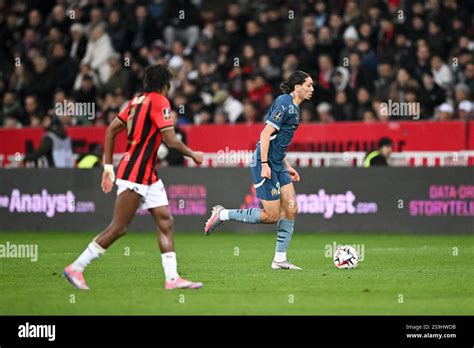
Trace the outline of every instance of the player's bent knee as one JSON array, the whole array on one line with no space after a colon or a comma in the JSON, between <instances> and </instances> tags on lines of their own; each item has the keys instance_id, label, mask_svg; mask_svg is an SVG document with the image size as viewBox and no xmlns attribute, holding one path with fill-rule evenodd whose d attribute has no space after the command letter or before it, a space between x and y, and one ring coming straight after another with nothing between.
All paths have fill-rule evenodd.
<instances>
[{"instance_id":1,"label":"player's bent knee","mask_svg":"<svg viewBox=\"0 0 474 348\"><path fill-rule=\"evenodd\" d=\"M298 206L295 204L294 204L282 210L281 218L287 219L294 220L297 214L298 210Z\"/></svg>"},{"instance_id":2,"label":"player's bent knee","mask_svg":"<svg viewBox=\"0 0 474 348\"><path fill-rule=\"evenodd\" d=\"M173 229L174 221L173 217L171 215L167 215L161 222L160 227L161 232L165 233L166 234L172 233Z\"/></svg>"}]
</instances>

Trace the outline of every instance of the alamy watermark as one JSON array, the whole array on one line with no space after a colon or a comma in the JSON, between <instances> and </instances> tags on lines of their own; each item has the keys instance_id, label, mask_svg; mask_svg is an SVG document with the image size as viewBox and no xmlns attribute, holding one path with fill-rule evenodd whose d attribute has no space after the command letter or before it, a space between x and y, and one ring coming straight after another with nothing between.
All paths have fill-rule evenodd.
<instances>
[{"instance_id":1,"label":"alamy watermark","mask_svg":"<svg viewBox=\"0 0 474 348\"><path fill-rule=\"evenodd\" d=\"M256 158L255 158L253 150L232 150L228 147L224 147L226 149L217 151L217 160L219 164L226 166L237 166L241 164L245 166L255 166L256 162Z\"/></svg>"},{"instance_id":2,"label":"alamy watermark","mask_svg":"<svg viewBox=\"0 0 474 348\"><path fill-rule=\"evenodd\" d=\"M18 338L45 338L49 341L55 341L56 335L56 325L41 325L31 324L27 321L24 325L19 325L18 330Z\"/></svg>"},{"instance_id":3,"label":"alamy watermark","mask_svg":"<svg viewBox=\"0 0 474 348\"><path fill-rule=\"evenodd\" d=\"M77 102L69 101L66 99L61 103L55 103L55 115L59 117L61 116L82 117L87 117L88 121L94 119L96 115L96 110L94 102Z\"/></svg>"},{"instance_id":4,"label":"alamy watermark","mask_svg":"<svg viewBox=\"0 0 474 348\"><path fill-rule=\"evenodd\" d=\"M393 117L403 117L412 118L417 121L420 117L420 102L395 102L390 99L389 98L388 102L382 102L380 105L380 114L384 116Z\"/></svg>"},{"instance_id":5,"label":"alamy watermark","mask_svg":"<svg viewBox=\"0 0 474 348\"><path fill-rule=\"evenodd\" d=\"M38 259L38 244L18 244L10 243L8 240L5 244L0 244L0 258L29 258L31 262L36 262Z\"/></svg>"}]
</instances>

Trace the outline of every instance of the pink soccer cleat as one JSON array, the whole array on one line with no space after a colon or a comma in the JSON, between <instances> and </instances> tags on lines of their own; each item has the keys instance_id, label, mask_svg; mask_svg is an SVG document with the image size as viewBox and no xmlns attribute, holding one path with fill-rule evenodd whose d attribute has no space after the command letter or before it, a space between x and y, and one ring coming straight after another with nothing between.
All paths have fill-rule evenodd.
<instances>
[{"instance_id":1,"label":"pink soccer cleat","mask_svg":"<svg viewBox=\"0 0 474 348\"><path fill-rule=\"evenodd\" d=\"M198 282L193 282L179 277L172 281L166 281L165 284L165 288L166 290L179 289L198 289L202 287L204 283Z\"/></svg>"},{"instance_id":2,"label":"pink soccer cleat","mask_svg":"<svg viewBox=\"0 0 474 348\"><path fill-rule=\"evenodd\" d=\"M205 234L206 236L210 234L210 232L211 232L223 222L219 217L219 215L220 211L224 209L224 207L220 205L217 205L212 208L211 216L207 221L204 228Z\"/></svg>"},{"instance_id":3,"label":"pink soccer cleat","mask_svg":"<svg viewBox=\"0 0 474 348\"><path fill-rule=\"evenodd\" d=\"M72 266L73 265L68 265L65 269L63 274L71 285L77 289L82 290L89 290L89 287L86 285L84 277L82 272L77 272L73 271Z\"/></svg>"}]
</instances>

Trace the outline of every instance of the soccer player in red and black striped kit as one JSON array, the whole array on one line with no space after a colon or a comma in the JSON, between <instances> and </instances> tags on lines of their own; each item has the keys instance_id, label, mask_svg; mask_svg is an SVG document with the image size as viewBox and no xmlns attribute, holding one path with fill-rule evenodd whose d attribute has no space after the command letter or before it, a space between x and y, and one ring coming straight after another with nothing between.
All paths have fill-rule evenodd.
<instances>
[{"instance_id":1,"label":"soccer player in red and black striped kit","mask_svg":"<svg viewBox=\"0 0 474 348\"><path fill-rule=\"evenodd\" d=\"M155 167L157 163L157 151L163 139L168 146L176 149L185 156L191 157L197 165L202 163L204 153L191 150L176 137L170 113L170 104L166 97L170 87L172 75L166 66L159 65L146 67L143 81L144 92L130 100L126 107L109 126L106 132L104 154L104 169L101 186L104 193L110 193L114 184L115 176L112 160L115 138L122 131L127 130L129 144L118 168L116 184L118 188L113 218L109 226L93 240L79 257L64 270L65 277L74 287L84 290L89 289L84 280L83 271L90 262L102 255L109 246L125 233L138 208L149 210L158 228L158 240L162 256L162 263L166 279L165 289L201 288L203 283L194 282L181 278L177 271L177 264L173 238L173 219L170 213L165 189L162 181L158 177Z\"/></svg>"}]
</instances>

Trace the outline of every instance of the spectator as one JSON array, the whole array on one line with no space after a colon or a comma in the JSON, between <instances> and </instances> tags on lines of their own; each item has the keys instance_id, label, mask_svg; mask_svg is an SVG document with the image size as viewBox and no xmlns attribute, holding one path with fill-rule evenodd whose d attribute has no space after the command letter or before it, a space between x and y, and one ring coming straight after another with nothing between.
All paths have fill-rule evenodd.
<instances>
[{"instance_id":1,"label":"spectator","mask_svg":"<svg viewBox=\"0 0 474 348\"><path fill-rule=\"evenodd\" d=\"M242 103L234 98L228 94L228 92L224 90L219 90L214 96L212 102L218 106L221 106L223 110L228 114L229 122L231 123L235 123L240 115L241 115L243 111L243 107Z\"/></svg>"},{"instance_id":2,"label":"spectator","mask_svg":"<svg viewBox=\"0 0 474 348\"><path fill-rule=\"evenodd\" d=\"M357 104L358 106L356 110L356 114L355 116L357 120L362 120L364 114L366 110L371 108L371 104L369 91L366 88L362 87L357 90Z\"/></svg>"},{"instance_id":3,"label":"spectator","mask_svg":"<svg viewBox=\"0 0 474 348\"><path fill-rule=\"evenodd\" d=\"M377 97L383 100L388 100L390 95L390 91L391 85L394 80L392 64L389 60L384 60L379 63L378 68L378 78L374 81L375 89L377 93Z\"/></svg>"},{"instance_id":4,"label":"spectator","mask_svg":"<svg viewBox=\"0 0 474 348\"><path fill-rule=\"evenodd\" d=\"M277 66L273 65L268 54L263 54L259 56L258 61L257 73L258 73L264 76L264 78L268 81L273 85L277 83L281 73L280 69Z\"/></svg>"},{"instance_id":5,"label":"spectator","mask_svg":"<svg viewBox=\"0 0 474 348\"><path fill-rule=\"evenodd\" d=\"M180 39L186 41L185 53L186 55L191 53L199 38L199 28L200 20L198 15L198 11L190 0L174 0L170 2L169 10L166 18L170 19L169 25L165 27L163 35L166 41L167 48L171 48L172 44L176 39ZM231 31L238 35L237 28L237 24L233 20L233 28ZM186 9L184 17L183 14L183 9Z\"/></svg>"},{"instance_id":6,"label":"spectator","mask_svg":"<svg viewBox=\"0 0 474 348\"><path fill-rule=\"evenodd\" d=\"M260 108L263 109L264 107L264 96L272 92L272 88L270 84L266 81L263 75L257 75L252 79L247 80L248 84L247 86L248 96L251 101L260 104Z\"/></svg>"},{"instance_id":7,"label":"spectator","mask_svg":"<svg viewBox=\"0 0 474 348\"><path fill-rule=\"evenodd\" d=\"M363 66L362 67L361 56L359 52L355 51L349 54L349 68L350 74L349 87L353 89L357 89L360 87L364 87L371 91L373 90L373 85L374 77L370 70L369 70Z\"/></svg>"},{"instance_id":8,"label":"spectator","mask_svg":"<svg viewBox=\"0 0 474 348\"><path fill-rule=\"evenodd\" d=\"M70 29L70 34L71 40L69 50L69 56L77 61L81 61L85 54L87 46L87 40L84 34L84 26L78 23L74 23Z\"/></svg>"},{"instance_id":9,"label":"spectator","mask_svg":"<svg viewBox=\"0 0 474 348\"><path fill-rule=\"evenodd\" d=\"M317 112L319 117L319 121L323 124L326 124L334 122L334 119L331 113L331 106L328 102L323 102L317 106Z\"/></svg>"},{"instance_id":10,"label":"spectator","mask_svg":"<svg viewBox=\"0 0 474 348\"><path fill-rule=\"evenodd\" d=\"M92 37L92 33L96 27L101 26L99 27L105 28L106 24L103 18L103 14L101 9L97 7L95 7L90 10L89 19L89 20L85 28L85 32L88 37L90 38Z\"/></svg>"},{"instance_id":11,"label":"spectator","mask_svg":"<svg viewBox=\"0 0 474 348\"><path fill-rule=\"evenodd\" d=\"M423 74L428 73L426 72L431 72L430 57L430 52L428 47L425 41L418 41L416 49L416 59L410 63L408 68L413 75L417 80L421 81Z\"/></svg>"},{"instance_id":12,"label":"spectator","mask_svg":"<svg viewBox=\"0 0 474 348\"><path fill-rule=\"evenodd\" d=\"M332 77L334 72L334 68L330 56L326 55L320 55L318 62L319 68L319 72L317 80L317 84L319 88L318 93L315 93L318 100L326 101L329 102L333 100L334 94L334 87L332 84Z\"/></svg>"},{"instance_id":13,"label":"spectator","mask_svg":"<svg viewBox=\"0 0 474 348\"><path fill-rule=\"evenodd\" d=\"M80 103L96 103L96 95L97 93L91 77L87 76L85 76L82 80L81 86L79 90L75 92L73 96L76 101Z\"/></svg>"},{"instance_id":14,"label":"spectator","mask_svg":"<svg viewBox=\"0 0 474 348\"><path fill-rule=\"evenodd\" d=\"M435 107L445 102L445 96L444 91L435 83L432 73L425 73L422 79L421 94L420 98L423 106L422 117L432 117Z\"/></svg>"},{"instance_id":15,"label":"spectator","mask_svg":"<svg viewBox=\"0 0 474 348\"><path fill-rule=\"evenodd\" d=\"M107 33L110 38L115 51L122 53L126 50L127 46L128 31L126 26L122 24L123 19L119 10L117 9L113 9L108 16L108 20L106 28Z\"/></svg>"},{"instance_id":16,"label":"spectator","mask_svg":"<svg viewBox=\"0 0 474 348\"><path fill-rule=\"evenodd\" d=\"M315 51L317 55L325 54L330 56L333 63L338 59L337 54L338 48L334 39L331 35L331 30L328 26L324 26L319 29L317 36Z\"/></svg>"},{"instance_id":17,"label":"spectator","mask_svg":"<svg viewBox=\"0 0 474 348\"><path fill-rule=\"evenodd\" d=\"M54 70L54 75L56 79L55 87L60 88L66 90L71 90L73 86L77 73L77 65L73 59L67 56L66 50L64 44L60 42L54 44L51 56L52 60L51 59L52 66Z\"/></svg>"},{"instance_id":18,"label":"spectator","mask_svg":"<svg viewBox=\"0 0 474 348\"><path fill-rule=\"evenodd\" d=\"M451 87L453 80L452 72L439 55L433 55L431 59L431 64L433 76L436 83L442 88L446 90Z\"/></svg>"},{"instance_id":19,"label":"spectator","mask_svg":"<svg viewBox=\"0 0 474 348\"><path fill-rule=\"evenodd\" d=\"M458 108L458 117L459 119L464 121L468 121L473 119L473 116L474 106L472 102L468 100L464 100L459 103Z\"/></svg>"},{"instance_id":20,"label":"spectator","mask_svg":"<svg viewBox=\"0 0 474 348\"><path fill-rule=\"evenodd\" d=\"M218 125L221 125L226 124L229 122L227 113L220 108L218 108L215 113L214 118L214 123Z\"/></svg>"},{"instance_id":21,"label":"spectator","mask_svg":"<svg viewBox=\"0 0 474 348\"><path fill-rule=\"evenodd\" d=\"M300 69L310 74L310 75L314 75L317 69L317 61L315 58L320 51L316 51L316 38L313 32L309 32L304 35L303 40L303 47L300 53Z\"/></svg>"},{"instance_id":22,"label":"spectator","mask_svg":"<svg viewBox=\"0 0 474 348\"><path fill-rule=\"evenodd\" d=\"M312 110L308 107L303 107L301 110L300 123L310 123L314 122L314 116Z\"/></svg>"},{"instance_id":23,"label":"spectator","mask_svg":"<svg viewBox=\"0 0 474 348\"><path fill-rule=\"evenodd\" d=\"M464 84L461 83L456 85L454 91L455 91L454 96L454 101L456 105L460 103L461 101L465 100L469 100L470 95L469 94L469 87L465 84Z\"/></svg>"},{"instance_id":24,"label":"spectator","mask_svg":"<svg viewBox=\"0 0 474 348\"><path fill-rule=\"evenodd\" d=\"M47 20L47 27L49 28L54 27L58 28L60 32L64 34L68 33L70 25L70 21L68 16L66 15L66 11L65 7L61 4L55 5L48 19Z\"/></svg>"},{"instance_id":25,"label":"spectator","mask_svg":"<svg viewBox=\"0 0 474 348\"><path fill-rule=\"evenodd\" d=\"M249 125L254 124L261 121L259 118L259 109L258 105L254 102L248 100L243 103L243 114L235 121L239 123L243 123Z\"/></svg>"},{"instance_id":26,"label":"spectator","mask_svg":"<svg viewBox=\"0 0 474 348\"><path fill-rule=\"evenodd\" d=\"M353 112L352 103L348 99L347 92L343 91L336 92L335 103L333 107L333 115L336 121L348 121L353 119Z\"/></svg>"},{"instance_id":27,"label":"spectator","mask_svg":"<svg viewBox=\"0 0 474 348\"><path fill-rule=\"evenodd\" d=\"M474 62L469 62L468 64L467 62L465 69L465 73L464 71L465 76L464 80L465 84L469 86L469 92L471 96L474 96Z\"/></svg>"},{"instance_id":28,"label":"spectator","mask_svg":"<svg viewBox=\"0 0 474 348\"><path fill-rule=\"evenodd\" d=\"M26 162L34 162L41 161L42 167L68 168L72 168L74 165L72 143L70 138L68 137L64 127L58 117L54 117L46 116L42 122L42 126L44 127L46 133L42 140L40 145L37 150L31 153L27 153L24 160Z\"/></svg>"},{"instance_id":29,"label":"spectator","mask_svg":"<svg viewBox=\"0 0 474 348\"><path fill-rule=\"evenodd\" d=\"M55 81L56 77L53 69L51 69L47 62L46 58L42 56L37 56L33 61L33 69L30 75L31 76L30 83L26 86L26 90L28 94L35 94L38 98L38 102L42 105L49 106L52 100L51 96L52 96L55 86Z\"/></svg>"},{"instance_id":30,"label":"spectator","mask_svg":"<svg viewBox=\"0 0 474 348\"><path fill-rule=\"evenodd\" d=\"M82 82L85 77L89 77L93 82L94 85L97 89L100 85L99 78L96 73L92 70L89 64L81 64L80 70L75 80L73 90L76 91L80 89L82 85Z\"/></svg>"},{"instance_id":31,"label":"spectator","mask_svg":"<svg viewBox=\"0 0 474 348\"><path fill-rule=\"evenodd\" d=\"M435 119L439 121L448 121L453 119L453 116L454 110L450 103L444 103L439 106L436 116L435 114Z\"/></svg>"},{"instance_id":32,"label":"spectator","mask_svg":"<svg viewBox=\"0 0 474 348\"><path fill-rule=\"evenodd\" d=\"M152 20L149 16L146 6L142 5L136 7L135 14L135 18L133 22L131 32L133 33L131 39L130 46L132 50L137 51L141 49L142 47L150 45L154 41L155 37L155 30L154 25Z\"/></svg>"},{"instance_id":33,"label":"spectator","mask_svg":"<svg viewBox=\"0 0 474 348\"><path fill-rule=\"evenodd\" d=\"M109 63L108 61L110 67L111 75L107 83L104 85L102 90L106 93L112 93L118 90L127 91L128 89L129 76L130 72L128 69L123 68L118 55L109 58Z\"/></svg>"},{"instance_id":34,"label":"spectator","mask_svg":"<svg viewBox=\"0 0 474 348\"><path fill-rule=\"evenodd\" d=\"M110 38L105 32L103 27L100 25L92 29L91 37L87 46L86 53L82 61L82 64L89 64L92 69L97 71L101 83L106 83L110 76L110 67L107 63L108 60L114 53Z\"/></svg>"},{"instance_id":35,"label":"spectator","mask_svg":"<svg viewBox=\"0 0 474 348\"><path fill-rule=\"evenodd\" d=\"M3 104L1 113L0 124L4 126L4 127L9 126L9 128L15 127L21 123L26 124L24 116L24 112L20 101L13 92L6 92L3 97Z\"/></svg>"},{"instance_id":36,"label":"spectator","mask_svg":"<svg viewBox=\"0 0 474 348\"><path fill-rule=\"evenodd\" d=\"M392 83L390 91L390 100L398 102L406 102L406 96L405 96L407 88L413 88L418 89L419 87L417 80L412 79L409 73L405 68L400 68L397 74L396 80Z\"/></svg>"},{"instance_id":37,"label":"spectator","mask_svg":"<svg viewBox=\"0 0 474 348\"><path fill-rule=\"evenodd\" d=\"M29 14L28 17L28 22L27 27L33 31L33 32L38 33L41 37L44 33L44 31L43 18L40 11L37 9L32 9Z\"/></svg>"},{"instance_id":38,"label":"spectator","mask_svg":"<svg viewBox=\"0 0 474 348\"><path fill-rule=\"evenodd\" d=\"M377 117L374 111L370 108L366 109L365 109L362 116L362 119L364 123L373 123L377 122Z\"/></svg>"}]
</instances>

